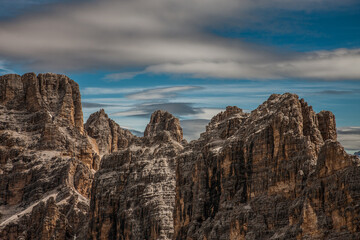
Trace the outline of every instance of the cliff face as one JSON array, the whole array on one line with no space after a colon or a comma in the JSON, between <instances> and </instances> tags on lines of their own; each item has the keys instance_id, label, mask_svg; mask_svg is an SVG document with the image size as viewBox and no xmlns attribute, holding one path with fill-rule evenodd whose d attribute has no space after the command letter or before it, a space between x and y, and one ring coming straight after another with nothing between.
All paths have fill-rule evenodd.
<instances>
[{"instance_id":1,"label":"cliff face","mask_svg":"<svg viewBox=\"0 0 360 240\"><path fill-rule=\"evenodd\" d=\"M94 172L98 167L100 160L89 141L89 137L84 134L82 113L79 88L76 83L63 75L49 74L36 74L30 73L22 76L16 75L7 75L0 77L0 204L0 239L71 239L81 233L88 211L90 190Z\"/></svg>"},{"instance_id":2,"label":"cliff face","mask_svg":"<svg viewBox=\"0 0 360 240\"><path fill-rule=\"evenodd\" d=\"M95 113L91 114L85 125L85 129L88 135L94 139L97 143L98 149L100 156L110 153L115 152L121 149L128 147L131 142L136 138L130 131L123 129L116 123L110 119L103 109Z\"/></svg>"},{"instance_id":3,"label":"cliff face","mask_svg":"<svg viewBox=\"0 0 360 240\"><path fill-rule=\"evenodd\" d=\"M102 159L100 170L96 173L91 196L90 221L88 235L88 239L172 239L174 230L173 225L173 211L175 203L175 159L178 153L183 149L182 132L179 121L170 114L162 111L156 111L152 116L144 137L135 139L128 147L106 156Z\"/></svg>"},{"instance_id":4,"label":"cliff face","mask_svg":"<svg viewBox=\"0 0 360 240\"><path fill-rule=\"evenodd\" d=\"M326 110L316 114L306 102L293 94L274 95L249 114L236 107L227 107L225 111L214 116L199 139L188 143L184 140L179 120L166 111L157 111L153 113L142 138L136 137L118 125L101 110L91 115L83 128L82 112L78 85L64 75L31 73L21 76L8 74L0 78L0 239L272 239L360 239L360 158L346 154L342 146L337 142L335 116Z\"/></svg>"},{"instance_id":5,"label":"cliff face","mask_svg":"<svg viewBox=\"0 0 360 240\"><path fill-rule=\"evenodd\" d=\"M175 239L339 239L359 239L359 209L356 202L360 200L358 188L359 169L357 159L350 157L336 140L336 130L334 116L328 112L315 113L305 102L292 93L282 95L273 95L265 102L249 114L242 113L240 109L230 108L213 118L199 140L190 143L184 150L178 159L176 175Z\"/></svg>"},{"instance_id":6,"label":"cliff face","mask_svg":"<svg viewBox=\"0 0 360 240\"><path fill-rule=\"evenodd\" d=\"M5 75L0 77L0 104L4 105L8 109L23 110L25 109L30 112L47 111L59 120L63 121L70 125L76 127L81 133L83 130L83 116L81 104L81 99L78 84L64 75L53 74L51 73L35 75L34 73L29 73L22 76L14 74Z\"/></svg>"}]
</instances>

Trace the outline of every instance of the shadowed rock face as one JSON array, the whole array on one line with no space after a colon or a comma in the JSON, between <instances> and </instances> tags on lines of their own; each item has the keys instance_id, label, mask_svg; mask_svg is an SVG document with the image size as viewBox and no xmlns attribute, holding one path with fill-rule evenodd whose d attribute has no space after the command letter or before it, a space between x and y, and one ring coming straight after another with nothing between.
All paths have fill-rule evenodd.
<instances>
[{"instance_id":1,"label":"shadowed rock face","mask_svg":"<svg viewBox=\"0 0 360 240\"><path fill-rule=\"evenodd\" d=\"M212 119L198 140L188 143L184 140L179 120L166 111L157 111L153 113L144 133L144 137L135 137L129 131L122 129L101 110L91 115L84 127L78 85L64 75L28 73L22 76L12 74L0 77L0 239L219 239L360 239L360 170L358 157L348 155L337 141L335 118L331 112L325 111L316 114L304 100L293 94L274 95L249 114L236 107L228 107Z\"/></svg>"}]
</instances>

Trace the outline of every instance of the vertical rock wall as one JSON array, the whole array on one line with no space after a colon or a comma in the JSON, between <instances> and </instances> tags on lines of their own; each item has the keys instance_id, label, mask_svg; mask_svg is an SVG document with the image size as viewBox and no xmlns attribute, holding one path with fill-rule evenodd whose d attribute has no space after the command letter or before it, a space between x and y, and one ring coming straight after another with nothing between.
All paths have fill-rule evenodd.
<instances>
[{"instance_id":1,"label":"vertical rock wall","mask_svg":"<svg viewBox=\"0 0 360 240\"><path fill-rule=\"evenodd\" d=\"M38 74L31 73L21 76L12 74L0 77L0 199L0 239L73 239L82 234L86 225L89 202L93 173L98 167L100 160L84 131L79 87L74 81L63 75L51 74Z\"/></svg>"},{"instance_id":2,"label":"vertical rock wall","mask_svg":"<svg viewBox=\"0 0 360 240\"><path fill-rule=\"evenodd\" d=\"M176 156L183 149L182 130L177 119L167 112L157 111L152 116L146 132L145 137L136 139L126 148L106 156L102 159L100 170L96 173L91 196L90 221L88 235L88 239L172 239L174 231L173 222L173 213L175 202L175 178Z\"/></svg>"}]
</instances>

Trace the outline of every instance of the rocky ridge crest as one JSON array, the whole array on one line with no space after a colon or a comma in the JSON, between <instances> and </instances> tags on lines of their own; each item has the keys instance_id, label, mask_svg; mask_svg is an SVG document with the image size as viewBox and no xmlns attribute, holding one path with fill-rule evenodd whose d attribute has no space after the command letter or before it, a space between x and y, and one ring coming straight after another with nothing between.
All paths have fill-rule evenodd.
<instances>
[{"instance_id":1,"label":"rocky ridge crest","mask_svg":"<svg viewBox=\"0 0 360 240\"><path fill-rule=\"evenodd\" d=\"M359 188L360 176L359 158L346 154L342 146L337 142L335 116L329 111L314 112L311 106L294 94L275 94L249 114L234 106L214 116L198 140L188 143L184 140L179 120L167 112L159 110L153 113L143 137L136 137L118 125L102 110L91 115L83 127L80 93L76 83L63 75L30 73L20 76L12 74L0 77L0 239L7 239L189 239L359 239L360 228Z\"/></svg>"}]
</instances>

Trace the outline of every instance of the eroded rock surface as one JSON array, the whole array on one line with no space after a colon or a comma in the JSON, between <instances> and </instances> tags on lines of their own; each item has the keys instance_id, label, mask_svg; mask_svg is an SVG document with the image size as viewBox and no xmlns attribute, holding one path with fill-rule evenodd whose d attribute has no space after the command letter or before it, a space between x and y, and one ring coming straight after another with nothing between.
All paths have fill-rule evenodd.
<instances>
[{"instance_id":1,"label":"eroded rock surface","mask_svg":"<svg viewBox=\"0 0 360 240\"><path fill-rule=\"evenodd\" d=\"M88 135L94 139L95 139L97 144L100 156L110 153L115 152L121 149L128 147L131 142L136 138L129 130L123 129L114 121L110 119L103 109L95 113L91 114L85 125L85 129Z\"/></svg>"},{"instance_id":2,"label":"eroded rock surface","mask_svg":"<svg viewBox=\"0 0 360 240\"><path fill-rule=\"evenodd\" d=\"M38 74L30 73L22 76L12 74L0 77L0 220L0 239L72 239L82 233L87 217L91 187L94 172L98 167L100 159L94 150L88 136L84 133L80 94L78 86L74 81L63 75L51 74Z\"/></svg>"},{"instance_id":3,"label":"eroded rock surface","mask_svg":"<svg viewBox=\"0 0 360 240\"><path fill-rule=\"evenodd\" d=\"M146 132L145 137L136 139L126 148L105 156L102 160L100 170L96 173L91 196L90 222L88 235L89 239L172 239L174 230L173 225L173 213L175 202L175 178L176 156L183 149L182 130L177 119L167 112L157 110L152 116Z\"/></svg>"},{"instance_id":4,"label":"eroded rock surface","mask_svg":"<svg viewBox=\"0 0 360 240\"><path fill-rule=\"evenodd\" d=\"M358 160L348 155L336 140L335 120L333 114L326 112L315 113L309 105L294 94L274 95L249 114L243 113L240 109L230 108L214 117L200 138L186 146L178 159L176 175L176 198L174 222L176 239L359 239L360 209L358 203L360 201Z\"/></svg>"},{"instance_id":5,"label":"eroded rock surface","mask_svg":"<svg viewBox=\"0 0 360 240\"><path fill-rule=\"evenodd\" d=\"M113 121L101 110L91 115L84 128L79 88L75 82L63 75L30 73L22 76L12 74L0 76L0 239L218 239L360 239L360 158L348 155L337 141L335 116L326 110L316 114L304 100L293 94L274 95L249 114L236 107L227 107L225 111L214 116L199 139L188 143L184 140L179 120L167 112L159 110L153 113L142 137L136 137Z\"/></svg>"}]
</instances>

